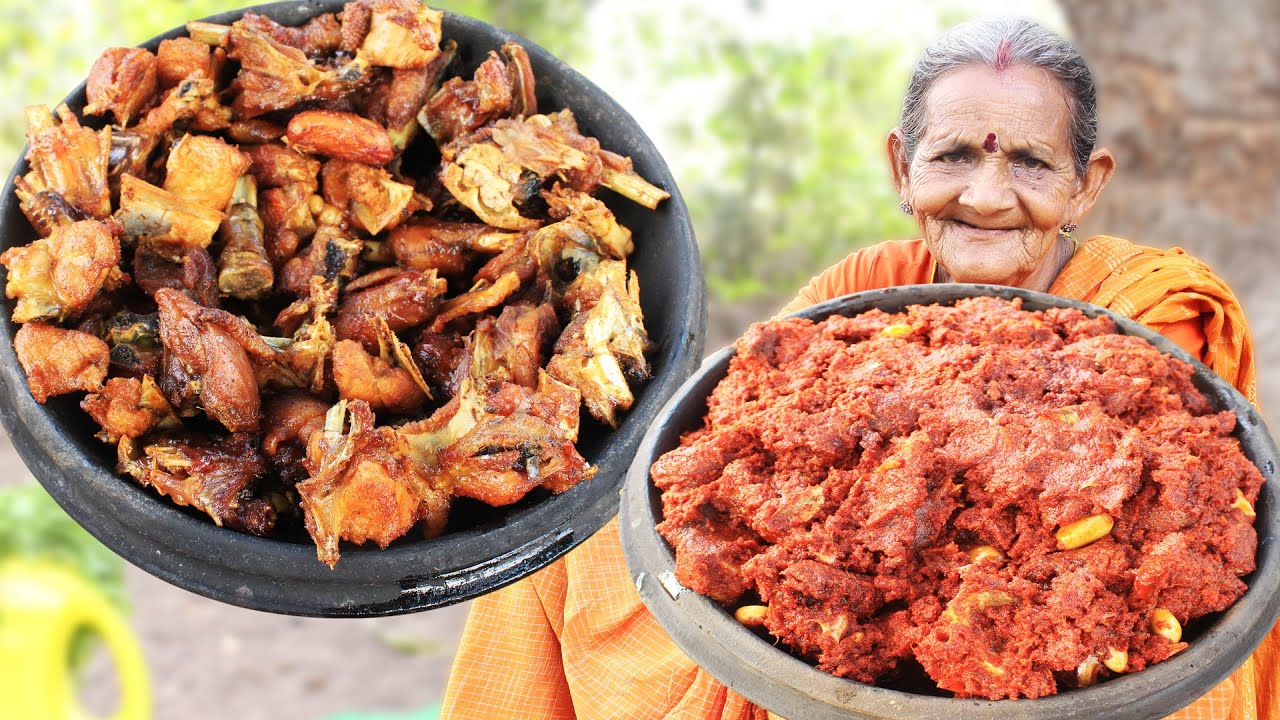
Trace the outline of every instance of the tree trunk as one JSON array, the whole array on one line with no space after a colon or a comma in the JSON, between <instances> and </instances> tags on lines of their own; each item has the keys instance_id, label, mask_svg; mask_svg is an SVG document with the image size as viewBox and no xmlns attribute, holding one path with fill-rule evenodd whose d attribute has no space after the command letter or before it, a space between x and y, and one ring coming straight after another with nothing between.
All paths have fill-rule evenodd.
<instances>
[{"instance_id":1,"label":"tree trunk","mask_svg":"<svg viewBox=\"0 0 1280 720\"><path fill-rule=\"evenodd\" d=\"M1257 359L1259 402L1272 418L1280 419L1280 292L1276 275L1280 265L1280 4L1272 0L1166 2L1162 0L1060 0L1073 40L1093 70L1099 97L1099 145L1112 149L1119 163L1116 175L1081 229L1083 236L1104 232L1156 247L1181 247L1208 264L1235 289L1252 328Z\"/></svg>"}]
</instances>

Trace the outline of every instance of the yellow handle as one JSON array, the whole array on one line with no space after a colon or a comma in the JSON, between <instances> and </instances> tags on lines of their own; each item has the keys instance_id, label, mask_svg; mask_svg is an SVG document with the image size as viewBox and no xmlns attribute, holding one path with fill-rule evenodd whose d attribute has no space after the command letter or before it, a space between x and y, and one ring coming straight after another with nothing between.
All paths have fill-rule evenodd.
<instances>
[{"instance_id":1,"label":"yellow handle","mask_svg":"<svg viewBox=\"0 0 1280 720\"><path fill-rule=\"evenodd\" d=\"M111 720L150 720L150 686L142 652L125 620L102 592L60 565L12 559L0 566L0 666L10 671L0 674L0 715L19 717L80 720L91 717L79 707L68 661L70 645L78 630L86 628L100 636L114 660L120 687L120 705Z\"/></svg>"},{"instance_id":2,"label":"yellow handle","mask_svg":"<svg viewBox=\"0 0 1280 720\"><path fill-rule=\"evenodd\" d=\"M151 715L149 678L141 650L131 629L116 608L96 589L81 582L82 589L98 596L89 601L80 604L82 622L101 637L114 662L121 692L119 709L111 716L113 720L150 720ZM80 718L86 717L81 711Z\"/></svg>"}]
</instances>

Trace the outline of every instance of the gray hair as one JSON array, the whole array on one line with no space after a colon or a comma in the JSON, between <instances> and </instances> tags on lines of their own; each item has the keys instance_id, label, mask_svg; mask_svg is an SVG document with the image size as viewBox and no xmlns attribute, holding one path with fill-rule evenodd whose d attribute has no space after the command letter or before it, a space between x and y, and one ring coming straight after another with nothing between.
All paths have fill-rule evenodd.
<instances>
[{"instance_id":1,"label":"gray hair","mask_svg":"<svg viewBox=\"0 0 1280 720\"><path fill-rule=\"evenodd\" d=\"M963 23L944 33L928 46L917 63L905 96L900 121L908 162L914 155L926 121L925 99L934 83L949 72L968 65L984 65L999 70L1016 65L1043 69L1061 82L1067 92L1071 113L1069 134L1077 177L1083 177L1096 142L1097 126L1096 92L1091 72L1083 58L1072 44L1057 34L1030 20L1013 18L996 18Z\"/></svg>"}]
</instances>

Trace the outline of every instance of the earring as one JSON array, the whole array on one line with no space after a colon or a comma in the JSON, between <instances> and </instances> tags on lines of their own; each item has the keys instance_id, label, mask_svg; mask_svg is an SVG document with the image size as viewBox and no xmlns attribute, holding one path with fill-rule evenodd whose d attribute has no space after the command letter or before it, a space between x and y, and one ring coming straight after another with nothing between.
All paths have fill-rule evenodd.
<instances>
[{"instance_id":1,"label":"earring","mask_svg":"<svg viewBox=\"0 0 1280 720\"><path fill-rule=\"evenodd\" d=\"M1070 237L1073 232L1077 229L1077 224L1068 222L1060 228L1062 234Z\"/></svg>"},{"instance_id":2,"label":"earring","mask_svg":"<svg viewBox=\"0 0 1280 720\"><path fill-rule=\"evenodd\" d=\"M910 204L905 201L900 201L900 208L902 212L908 215L913 215L913 209Z\"/></svg>"}]
</instances>

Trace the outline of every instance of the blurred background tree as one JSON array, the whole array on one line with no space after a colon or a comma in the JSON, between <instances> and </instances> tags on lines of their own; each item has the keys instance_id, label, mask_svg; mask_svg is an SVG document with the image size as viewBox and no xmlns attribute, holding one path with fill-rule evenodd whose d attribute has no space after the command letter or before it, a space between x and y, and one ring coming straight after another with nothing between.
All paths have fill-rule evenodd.
<instances>
[{"instance_id":1,"label":"blurred background tree","mask_svg":"<svg viewBox=\"0 0 1280 720\"><path fill-rule=\"evenodd\" d=\"M807 46L744 43L732 35L710 40L721 67L703 66L731 78L721 103L712 112L706 128L721 148L732 148L721 167L692 166L682 175L682 188L694 216L709 287L717 299L730 302L791 292L815 272L855 249L884 239L910 236L916 229L911 219L897 211L897 198L883 168L885 130L895 124L906 67L901 46L880 47L860 39L821 38ZM692 137L697 131L687 125L676 128L682 137Z\"/></svg>"}]
</instances>

